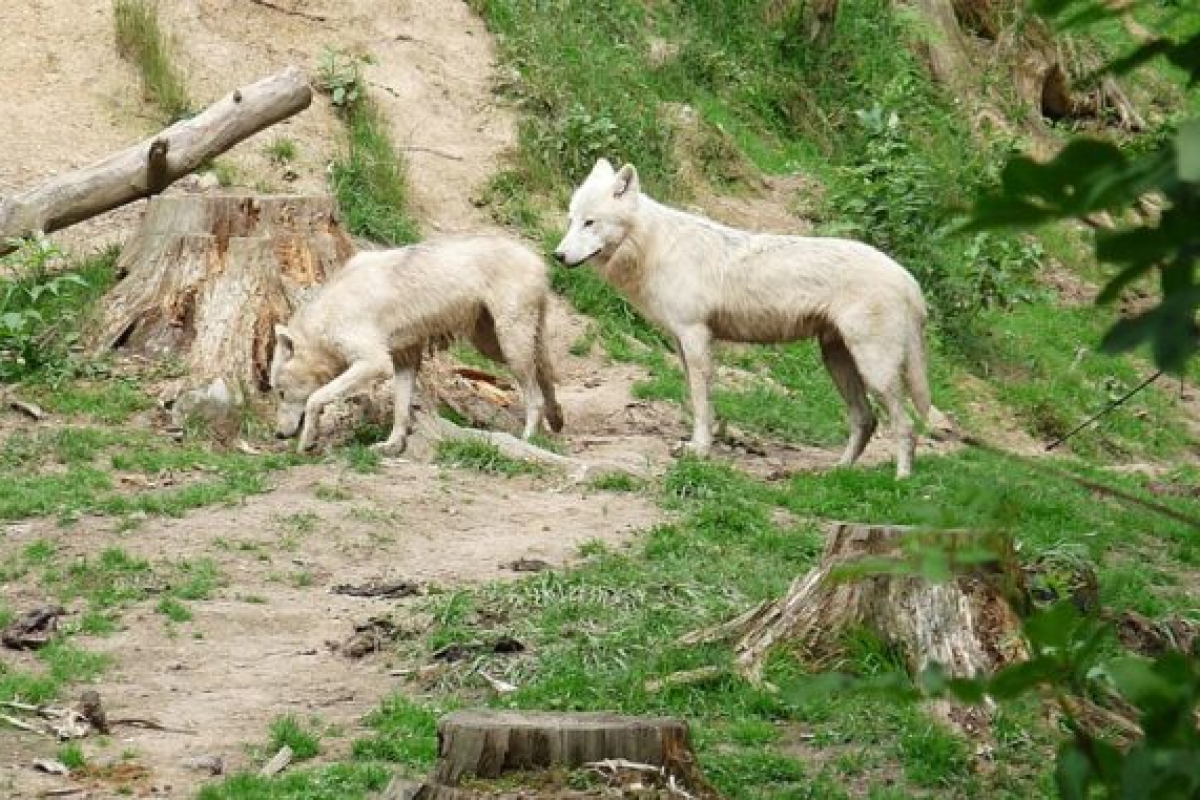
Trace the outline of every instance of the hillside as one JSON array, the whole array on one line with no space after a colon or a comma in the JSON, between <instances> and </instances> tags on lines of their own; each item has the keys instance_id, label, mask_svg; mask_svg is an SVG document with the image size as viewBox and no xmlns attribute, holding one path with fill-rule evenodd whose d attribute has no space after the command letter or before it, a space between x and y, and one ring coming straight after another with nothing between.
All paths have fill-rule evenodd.
<instances>
[{"instance_id":1,"label":"hillside","mask_svg":"<svg viewBox=\"0 0 1200 800\"><path fill-rule=\"evenodd\" d=\"M808 673L834 670L869 679L901 669L897 654L867 632L849 639L835 663L806 664L785 650L768 662L770 690L730 675L726 645L682 646L678 637L777 596L818 559L830 520L1005 531L1045 597L1069 601L1090 569L1098 576L1093 617L1198 618L1197 478L1200 408L1193 382L1161 379L1055 451L1045 447L1153 373L1148 359L1101 354L1096 343L1122 309L1092 305L1104 273L1091 257L1092 228L1061 223L1033 233L954 234L949 227L1014 150L1051 153L1076 130L1137 144L1113 95L1076 94L1073 114L1054 121L1023 84L1022 64L1047 55L1001 2L955 4L1006 12L942 25L933 1L898 10L886 0L842 0L833 29L812 32L802 3L485 0L184 0L156 5L170 63L191 110L290 63L308 68L317 84L348 63L367 99L348 111L320 93L309 110L248 140L169 192L333 193L358 245L372 248L460 230L501 230L549 250L561 235L567 198L598 157L637 164L645 189L658 199L748 230L858 237L892 254L920 280L930 306L929 355L935 405L951 416L960 436L921 439L913 479L894 482L890 436L881 430L856 469L836 468L846 434L843 406L812 343L720 348L713 402L722 425L713 459L674 458L670 447L689 430L684 376L667 340L590 271L555 268L551 337L568 427L545 446L565 455L624 467L584 479L464 444L382 461L369 448L379 426L363 422L320 455L300 457L271 437L269 403L255 408L232 443L175 424L167 407L187 381L170 358L92 357L84 348L91 311L116 279L112 264L145 209L141 202L58 233L47 273L79 276L38 300L22 301L24 259L5 261L3 311L36 308L35 334L0 340L0 351L28 355L3 366L4 397L38 404L44 417L0 411L0 628L41 602L63 605L58 635L40 651L0 650L0 700L62 704L95 687L113 717L153 718L174 732L128 726L69 745L6 730L0 741L0 796L28 797L73 786L102 797L131 794L226 800L377 797L394 775L423 775L434 757L433 722L439 712L469 704L680 715L688 719L704 773L729 798L1053 797L1053 755L1063 727L1032 699L1008 704L966 737L921 706L869 693L831 693ZM0 196L93 161L162 127L173 115L117 39L113 0L7 4L0 12L8 43L0 55ZM491 372L492 426L517 431L519 403L501 368L458 346L429 370L442 390L480 394L459 366ZM1120 94L1154 131L1198 105L1169 72L1150 67L1123 82ZM1128 19L1069 40L1075 78L1131 41ZM418 585L413 597L363 599L334 589L402 578ZM273 781L253 774L285 742L302 761ZM653 690L662 677L711 666L717 677ZM55 757L75 769L69 777L34 773L32 759ZM592 776L567 776L578 796L602 796ZM188 766L196 756L221 757L223 778ZM946 67L948 30L972 70ZM372 645L353 657L345 649L356 630ZM519 653L492 652L504 637L524 645ZM512 564L545 562L532 576Z\"/></svg>"}]
</instances>

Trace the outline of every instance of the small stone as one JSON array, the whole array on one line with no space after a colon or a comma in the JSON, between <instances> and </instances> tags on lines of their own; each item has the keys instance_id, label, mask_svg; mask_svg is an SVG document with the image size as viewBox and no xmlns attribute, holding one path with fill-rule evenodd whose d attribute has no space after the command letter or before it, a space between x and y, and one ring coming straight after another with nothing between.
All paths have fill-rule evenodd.
<instances>
[{"instance_id":1,"label":"small stone","mask_svg":"<svg viewBox=\"0 0 1200 800\"><path fill-rule=\"evenodd\" d=\"M223 760L220 756L206 755L187 757L183 760L182 765L185 769L202 772L206 772L211 775L216 776L223 774L224 770Z\"/></svg>"}]
</instances>

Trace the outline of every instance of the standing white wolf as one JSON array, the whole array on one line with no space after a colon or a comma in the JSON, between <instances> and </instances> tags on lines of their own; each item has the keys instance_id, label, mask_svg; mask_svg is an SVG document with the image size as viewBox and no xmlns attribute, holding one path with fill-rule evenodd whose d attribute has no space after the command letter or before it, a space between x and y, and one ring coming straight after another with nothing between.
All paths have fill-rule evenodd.
<instances>
[{"instance_id":1,"label":"standing white wolf","mask_svg":"<svg viewBox=\"0 0 1200 800\"><path fill-rule=\"evenodd\" d=\"M840 464L851 465L858 459L877 426L867 393L883 404L896 431L897 477L910 475L917 441L913 422L905 408L906 394L923 423L931 410L922 338L927 309L919 285L910 273L886 255L863 243L844 239L755 234L726 227L703 218L663 206L640 192L635 166L627 164L618 172L602 158L570 200L568 230L554 256L569 267L591 261L600 276L628 296L634 307L676 339L694 408L694 428L689 447L701 456L711 450L713 417L709 397L712 339L754 343L782 343L816 336L824 362L849 410L850 436Z\"/></svg>"},{"instance_id":2,"label":"standing white wolf","mask_svg":"<svg viewBox=\"0 0 1200 800\"><path fill-rule=\"evenodd\" d=\"M287 438L300 431L299 450L305 451L314 445L321 411L329 402L394 374L395 398L394 426L388 439L374 447L385 454L403 452L409 428L415 380L425 349L465 337L485 356L509 364L525 398L525 439L538 432L544 413L552 430L559 431L563 424L545 339L545 318L549 289L546 265L539 255L513 240L495 236L447 237L400 249L361 253L350 260L286 326L278 326L269 382L279 400L277 436Z\"/></svg>"}]
</instances>

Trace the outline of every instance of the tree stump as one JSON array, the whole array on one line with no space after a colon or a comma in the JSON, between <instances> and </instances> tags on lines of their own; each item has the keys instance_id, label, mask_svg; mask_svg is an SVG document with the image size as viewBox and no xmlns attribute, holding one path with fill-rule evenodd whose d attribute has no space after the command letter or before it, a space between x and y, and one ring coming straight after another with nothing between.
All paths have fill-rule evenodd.
<instances>
[{"instance_id":1,"label":"tree stump","mask_svg":"<svg viewBox=\"0 0 1200 800\"><path fill-rule=\"evenodd\" d=\"M417 796L425 800L445 800L478 797L472 779L494 779L510 773L525 773L542 770L608 767L616 771L624 768L660 775L667 786L673 781L697 798L713 798L717 796L701 775L690 747L686 723L678 719L630 717L604 713L559 713L474 710L450 713L438 721L438 762L431 780Z\"/></svg>"},{"instance_id":2,"label":"tree stump","mask_svg":"<svg viewBox=\"0 0 1200 800\"><path fill-rule=\"evenodd\" d=\"M340 225L335 205L329 197L229 195L173 195L155 197L149 204L140 229L124 249L117 267L121 279L102 304L103 312L94 341L98 352L118 348L154 357L173 356L181 358L195 383L221 378L246 394L267 390L276 323L284 323L318 284L344 264L351 254L351 242Z\"/></svg>"},{"instance_id":3,"label":"tree stump","mask_svg":"<svg viewBox=\"0 0 1200 800\"><path fill-rule=\"evenodd\" d=\"M845 581L837 573L869 562L903 557L905 543L919 533L910 528L837 523L818 567L794 581L785 597L763 604L721 626L687 635L682 643L693 644L737 638L735 666L750 681L761 682L765 657L777 645L792 647L809 663L827 664L840 657L847 631L866 629L903 655L910 672L915 675L937 663L951 676L966 677L986 674L1026 655L1019 633L1019 620L1008 599L1023 595L1022 575L1009 555L1004 553L942 584L905 574L877 574ZM938 533L938 544L960 552L977 550L981 541L976 533Z\"/></svg>"}]
</instances>

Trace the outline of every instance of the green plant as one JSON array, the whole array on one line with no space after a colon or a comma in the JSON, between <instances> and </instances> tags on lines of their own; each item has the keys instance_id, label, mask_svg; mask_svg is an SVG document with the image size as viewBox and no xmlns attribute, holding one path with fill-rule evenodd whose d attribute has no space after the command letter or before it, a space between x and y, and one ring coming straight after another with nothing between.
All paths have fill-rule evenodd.
<instances>
[{"instance_id":1,"label":"green plant","mask_svg":"<svg viewBox=\"0 0 1200 800\"><path fill-rule=\"evenodd\" d=\"M63 254L47 239L39 236L29 240L8 240L16 251L0 260L0 381L11 381L46 367L62 358L70 345L77 340L76 324L79 320L79 312L70 310L69 301L91 288L87 279L78 272L57 271Z\"/></svg>"},{"instance_id":2,"label":"green plant","mask_svg":"<svg viewBox=\"0 0 1200 800\"><path fill-rule=\"evenodd\" d=\"M837 221L831 229L867 241L900 260L914 273L934 306L942 329L958 335L970 335L970 321L980 308L1006 308L1035 299L1034 276L1045 256L1036 241L1023 241L1011 235L979 234L965 241L946 236L954 210L939 172L925 148L915 145L898 115L877 105L856 115L863 130L864 144L860 155L848 165L839 167L828 197L829 215ZM971 179L979 186L987 174Z\"/></svg>"},{"instance_id":3,"label":"green plant","mask_svg":"<svg viewBox=\"0 0 1200 800\"><path fill-rule=\"evenodd\" d=\"M334 106L343 111L351 109L365 96L361 71L362 64L367 63L366 58L328 47L321 53L316 72L316 85L318 89L328 94Z\"/></svg>"},{"instance_id":4,"label":"green plant","mask_svg":"<svg viewBox=\"0 0 1200 800\"><path fill-rule=\"evenodd\" d=\"M117 48L121 56L134 62L139 71L144 92L148 98L160 108L167 122L174 122L192 114L192 105L185 84L174 63L168 38L161 25L155 0L114 0L114 13Z\"/></svg>"},{"instance_id":5,"label":"green plant","mask_svg":"<svg viewBox=\"0 0 1200 800\"><path fill-rule=\"evenodd\" d=\"M298 149L294 140L284 136L278 136L265 146L264 150L268 158L274 163L278 165L285 165L294 161L298 154Z\"/></svg>"},{"instance_id":6,"label":"green plant","mask_svg":"<svg viewBox=\"0 0 1200 800\"><path fill-rule=\"evenodd\" d=\"M1149 134L1138 146L1122 149L1115 143L1076 136L1050 161L1041 165L1025 155L1011 159L1004 168L999 190L978 200L967 229L1031 228L1059 219L1083 218L1098 212L1121 213L1135 208L1145 195L1156 194L1165 200L1165 209L1151 222L1131 222L1096 236L1095 257L1112 270L1110 279L1097 298L1097 303L1113 303L1135 284L1157 276L1160 298L1149 308L1113 323L1101 342L1109 352L1122 352L1147 344L1160 367L1179 372L1200 347L1195 318L1200 305L1200 227L1194 223L1200 208L1200 119L1190 119ZM1183 23L1160 31L1147 42L1106 64L1099 73L1122 75L1161 57L1185 75L1190 86L1200 83L1200 29L1196 28L1197 12L1179 10ZM1094 25L1115 15L1114 9L1096 0L1038 0L1031 5L1069 30Z\"/></svg>"},{"instance_id":7,"label":"green plant","mask_svg":"<svg viewBox=\"0 0 1200 800\"><path fill-rule=\"evenodd\" d=\"M73 743L69 743L58 748L56 755L57 760L73 772L82 769L87 766L86 758L80 745Z\"/></svg>"},{"instance_id":8,"label":"green plant","mask_svg":"<svg viewBox=\"0 0 1200 800\"><path fill-rule=\"evenodd\" d=\"M269 728L270 738L268 747L272 755L282 747L287 746L291 748L295 760L300 761L308 760L320 754L320 738L319 734L303 725L298 719L291 715L285 715L272 721Z\"/></svg>"}]
</instances>

